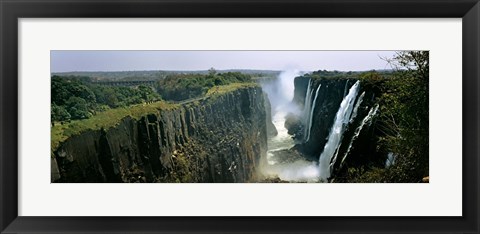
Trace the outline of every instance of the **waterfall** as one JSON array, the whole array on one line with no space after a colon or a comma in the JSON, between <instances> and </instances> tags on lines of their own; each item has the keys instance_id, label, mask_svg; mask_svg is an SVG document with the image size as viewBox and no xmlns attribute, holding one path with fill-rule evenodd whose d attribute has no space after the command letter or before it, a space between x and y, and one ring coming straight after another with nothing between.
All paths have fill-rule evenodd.
<instances>
[{"instance_id":1,"label":"waterfall","mask_svg":"<svg viewBox=\"0 0 480 234\"><path fill-rule=\"evenodd\" d=\"M340 165L342 165L343 164L351 149L352 145L354 141L358 136L366 123L368 123L370 126L372 118L376 115L377 112L379 107L378 104L374 107L372 107L366 116L362 121L359 126L355 129L354 135L353 135L346 152L342 160Z\"/></svg>"},{"instance_id":2,"label":"waterfall","mask_svg":"<svg viewBox=\"0 0 480 234\"><path fill-rule=\"evenodd\" d=\"M268 149L266 157L266 163L260 166L260 170L262 174L268 177L277 177L283 180L295 182L318 182L319 174L317 163L306 160L298 155L294 154L287 150L294 146L296 143L285 126L286 116L290 113L297 115L304 126L310 122L309 115L311 111L312 97L314 93L313 80L309 80L307 91L305 97L305 103L302 111L292 100L294 93L294 78L301 74L297 72L288 71L281 74L278 80L269 84L263 84L262 88L268 95L272 104L272 121L278 131L277 135L268 139Z\"/></svg>"},{"instance_id":3,"label":"waterfall","mask_svg":"<svg viewBox=\"0 0 480 234\"><path fill-rule=\"evenodd\" d=\"M357 115L358 109L362 102L365 94L365 92L363 92L358 99L355 105L352 116L350 122L351 123L355 119Z\"/></svg>"},{"instance_id":4,"label":"waterfall","mask_svg":"<svg viewBox=\"0 0 480 234\"><path fill-rule=\"evenodd\" d=\"M387 159L385 163L385 168L389 168L390 166L394 165L396 157L396 155L391 152L389 152L387 156Z\"/></svg>"},{"instance_id":5,"label":"waterfall","mask_svg":"<svg viewBox=\"0 0 480 234\"><path fill-rule=\"evenodd\" d=\"M306 93L304 103L303 113L304 125L306 125L308 121L308 117L307 112L308 114L310 110L311 98L311 86L312 80L310 80L308 84L307 92Z\"/></svg>"},{"instance_id":6,"label":"waterfall","mask_svg":"<svg viewBox=\"0 0 480 234\"><path fill-rule=\"evenodd\" d=\"M354 106L353 105L355 100L358 93L359 85L359 81L357 81L350 89L347 95L344 97L336 114L333 125L330 131L328 139L323 151L320 156L319 161L319 165L320 179L326 181L330 176L330 163L333 156L338 153L337 151L342 139L346 127L350 120Z\"/></svg>"},{"instance_id":7,"label":"waterfall","mask_svg":"<svg viewBox=\"0 0 480 234\"><path fill-rule=\"evenodd\" d=\"M277 163L273 160L271 160L272 155L277 151L288 149L294 146L294 141L285 126L286 117L288 113L296 113L300 114L300 109L292 101L294 94L294 78L298 76L299 72L295 70L288 70L290 71L285 71L280 74L277 79L270 83L266 83L262 84L263 91L268 94L268 97L271 103L271 108L272 122L277 131L277 135L269 138L267 143L268 147L267 156L267 162L271 164Z\"/></svg>"},{"instance_id":8,"label":"waterfall","mask_svg":"<svg viewBox=\"0 0 480 234\"><path fill-rule=\"evenodd\" d=\"M312 91L311 89L312 81L310 78L304 102L303 114L303 118L304 134L304 138L305 140L309 130L307 127L307 125L309 122L310 115L309 115L311 107L311 97Z\"/></svg>"},{"instance_id":9,"label":"waterfall","mask_svg":"<svg viewBox=\"0 0 480 234\"><path fill-rule=\"evenodd\" d=\"M345 84L343 97L345 97L347 93L348 85L349 80L347 80Z\"/></svg>"},{"instance_id":10,"label":"waterfall","mask_svg":"<svg viewBox=\"0 0 480 234\"><path fill-rule=\"evenodd\" d=\"M316 90L315 95L313 102L313 104L311 106L311 110L309 114L309 118L308 125L306 127L307 132L306 137L303 138L307 139L304 141L307 142L308 141L310 137L311 129L313 122L313 115L316 105L316 103L318 95L321 85L321 83Z\"/></svg>"}]
</instances>

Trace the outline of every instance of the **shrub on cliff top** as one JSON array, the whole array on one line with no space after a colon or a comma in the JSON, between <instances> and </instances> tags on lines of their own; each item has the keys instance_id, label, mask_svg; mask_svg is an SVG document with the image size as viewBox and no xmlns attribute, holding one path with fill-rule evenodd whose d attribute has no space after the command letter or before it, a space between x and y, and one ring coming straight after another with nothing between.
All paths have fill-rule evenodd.
<instances>
[{"instance_id":1,"label":"shrub on cliff top","mask_svg":"<svg viewBox=\"0 0 480 234\"><path fill-rule=\"evenodd\" d=\"M252 82L251 76L249 75L237 72L215 73L212 72L207 75L203 74L176 74L168 75L165 79L159 80L156 86L158 92L165 100L180 101L188 99L203 97L212 87L232 84L233 83L245 83Z\"/></svg>"}]
</instances>

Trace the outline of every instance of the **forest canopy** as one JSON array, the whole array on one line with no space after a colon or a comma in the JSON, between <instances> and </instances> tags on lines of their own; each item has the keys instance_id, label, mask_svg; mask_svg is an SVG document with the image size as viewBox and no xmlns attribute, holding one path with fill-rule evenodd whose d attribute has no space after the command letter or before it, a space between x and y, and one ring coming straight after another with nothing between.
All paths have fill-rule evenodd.
<instances>
[{"instance_id":1,"label":"forest canopy","mask_svg":"<svg viewBox=\"0 0 480 234\"><path fill-rule=\"evenodd\" d=\"M127 107L132 105L157 101L164 99L170 101L180 101L188 99L203 97L211 87L239 83L252 82L251 75L235 72L216 73L215 69L210 69L208 74L171 74L155 83L154 87L144 85L140 85L133 87L115 86L105 85L105 82L95 82L95 80L87 76L63 76L53 75L51 83L52 92L51 107L51 123L90 118L98 112L113 108Z\"/></svg>"},{"instance_id":2,"label":"forest canopy","mask_svg":"<svg viewBox=\"0 0 480 234\"><path fill-rule=\"evenodd\" d=\"M376 139L379 150L388 150L394 158L394 164L387 168L383 168L381 164L363 168L350 168L348 177L350 182L394 182L398 183L413 182L420 182L429 175L429 95L428 91L429 83L429 51L403 51L398 53L388 61L394 69L394 73L382 74L373 72L364 74L361 78L365 81L376 82L381 82L382 95L378 98L381 105L379 118L377 125L383 136Z\"/></svg>"},{"instance_id":3,"label":"forest canopy","mask_svg":"<svg viewBox=\"0 0 480 234\"><path fill-rule=\"evenodd\" d=\"M51 89L52 93L51 104L51 123L55 122L89 118L97 112L111 108L126 107L130 105L156 101L161 99L159 95L149 86L140 85L136 87L106 86L97 84L91 81L89 77L83 77L69 76L63 77L54 75L52 78Z\"/></svg>"},{"instance_id":4,"label":"forest canopy","mask_svg":"<svg viewBox=\"0 0 480 234\"><path fill-rule=\"evenodd\" d=\"M239 83L252 82L252 76L238 72L217 73L214 69L210 69L208 74L175 74L169 75L164 79L158 81L156 87L159 94L166 100L178 101L200 97L206 94L209 89L215 86L226 85L234 83Z\"/></svg>"}]
</instances>

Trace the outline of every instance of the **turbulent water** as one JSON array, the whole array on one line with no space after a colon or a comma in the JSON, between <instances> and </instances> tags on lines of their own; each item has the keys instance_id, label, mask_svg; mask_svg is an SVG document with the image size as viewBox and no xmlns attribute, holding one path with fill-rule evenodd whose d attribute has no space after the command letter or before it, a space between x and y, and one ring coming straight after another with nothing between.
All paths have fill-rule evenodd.
<instances>
[{"instance_id":1,"label":"turbulent water","mask_svg":"<svg viewBox=\"0 0 480 234\"><path fill-rule=\"evenodd\" d=\"M294 146L295 142L290 134L288 134L288 130L285 127L285 120L287 113L283 111L277 111L272 117L272 121L276 128L278 132L279 133L275 136L269 139L268 144L268 148L270 153L273 151L283 150L284 149L288 149Z\"/></svg>"},{"instance_id":2,"label":"turbulent water","mask_svg":"<svg viewBox=\"0 0 480 234\"><path fill-rule=\"evenodd\" d=\"M370 125L378 110L378 105L370 108L368 113L365 117L358 113L366 92L359 94L360 88L360 82L356 81L349 89L348 80L345 85L343 98L336 113L325 144L317 162L308 161L304 158L295 150L288 150L298 143L304 143L309 141L311 137L312 126L314 119L314 114L317 104L317 100L322 89L321 84L315 87L312 80L309 81L304 101L303 110L299 111L299 109L292 101L294 86L295 73L290 72L288 73L282 73L277 81L263 88L268 95L272 104L272 121L278 131L278 135L271 137L268 141L268 146L267 159L268 165L262 169L264 174L268 176L277 177L284 181L299 182L327 182L331 175L331 171L338 158L342 160L340 164L343 164L351 149L354 141L357 139L364 126ZM291 114L297 115L303 125L303 142L295 142L285 126L286 117ZM349 126L354 128L352 137L345 140L343 135ZM344 152L339 155L339 149L344 140L348 146ZM394 157L391 155L386 163L386 167L390 166L394 161ZM358 114L364 118L360 121L354 121ZM328 86L323 89L327 90Z\"/></svg>"},{"instance_id":3,"label":"turbulent water","mask_svg":"<svg viewBox=\"0 0 480 234\"><path fill-rule=\"evenodd\" d=\"M263 86L263 90L268 94L272 107L272 121L278 132L276 136L269 138L268 143L267 159L268 165L263 166L262 171L266 176L277 177L284 181L299 182L314 182L318 181L319 171L316 162L311 162L294 155L287 155L291 152L286 151L294 146L295 142L285 126L286 116L290 113L300 115L299 107L292 103L294 88L294 78L299 75L298 72L290 71L286 71L281 74L275 83Z\"/></svg>"},{"instance_id":4,"label":"turbulent water","mask_svg":"<svg viewBox=\"0 0 480 234\"><path fill-rule=\"evenodd\" d=\"M319 172L316 162L310 162L302 158L294 157L293 154L287 162L278 159L275 155L294 146L295 143L292 137L284 126L286 114L285 112L277 112L271 120L277 129L278 135L269 139L268 144L267 158L268 166L264 168L264 173L270 176L275 176L285 181L298 182L314 182L318 181Z\"/></svg>"},{"instance_id":5,"label":"turbulent water","mask_svg":"<svg viewBox=\"0 0 480 234\"><path fill-rule=\"evenodd\" d=\"M319 160L319 171L321 180L326 181L330 177L331 171L331 165L335 163L336 158L338 151L339 146L342 140L344 131L345 131L347 125L350 121L351 117L354 107L355 100L357 96L359 88L359 81L357 81L349 90L347 94L342 101L334 119L334 123L330 131L327 142L322 153L321 154Z\"/></svg>"},{"instance_id":6,"label":"turbulent water","mask_svg":"<svg viewBox=\"0 0 480 234\"><path fill-rule=\"evenodd\" d=\"M294 78L299 75L299 72L294 70L290 70L281 73L275 82L263 85L262 88L267 94L271 103L271 107L272 121L277 130L278 134L268 140L268 155L272 155L272 152L292 148L295 143L285 126L286 117L288 113L298 113L298 107L294 104L292 102L294 90Z\"/></svg>"}]
</instances>

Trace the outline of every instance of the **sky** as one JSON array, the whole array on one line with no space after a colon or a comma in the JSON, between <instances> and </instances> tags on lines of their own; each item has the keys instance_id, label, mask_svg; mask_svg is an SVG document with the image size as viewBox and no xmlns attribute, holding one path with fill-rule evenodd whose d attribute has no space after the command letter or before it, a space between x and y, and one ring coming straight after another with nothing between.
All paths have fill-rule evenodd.
<instances>
[{"instance_id":1,"label":"sky","mask_svg":"<svg viewBox=\"0 0 480 234\"><path fill-rule=\"evenodd\" d=\"M357 71L389 69L387 62L383 58L392 58L395 52L391 51L123 51L122 51L51 51L51 72L94 71L132 71L155 70L207 70L212 67L218 70L232 69L277 70L297 69L303 71L329 70L348 71Z\"/></svg>"}]
</instances>

